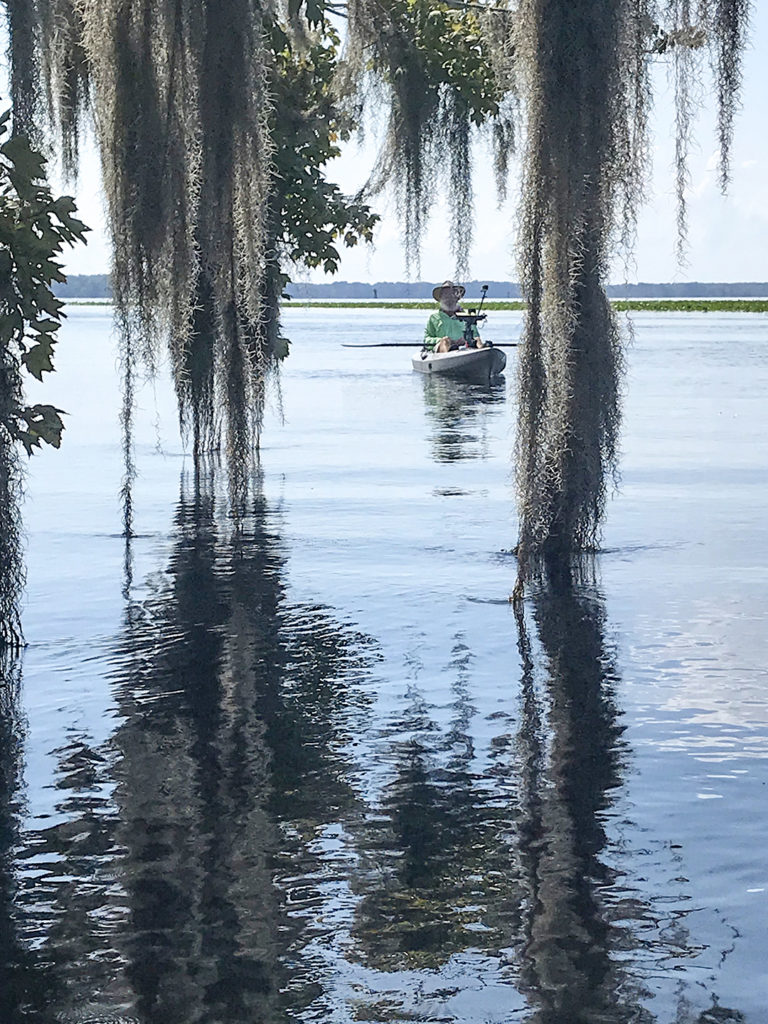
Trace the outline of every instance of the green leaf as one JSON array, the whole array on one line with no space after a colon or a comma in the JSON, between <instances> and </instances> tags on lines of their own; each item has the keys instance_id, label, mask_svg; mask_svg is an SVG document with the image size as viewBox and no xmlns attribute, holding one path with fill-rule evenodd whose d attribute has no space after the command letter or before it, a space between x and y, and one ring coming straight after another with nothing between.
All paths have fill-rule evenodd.
<instances>
[{"instance_id":1,"label":"green leaf","mask_svg":"<svg viewBox=\"0 0 768 1024\"><path fill-rule=\"evenodd\" d=\"M1 317L3 336L9 338L16 337L19 342L25 325L22 315L17 308L13 308Z\"/></svg>"},{"instance_id":2,"label":"green leaf","mask_svg":"<svg viewBox=\"0 0 768 1024\"><path fill-rule=\"evenodd\" d=\"M33 455L33 449L40 446L40 442L35 439L34 435L29 432L19 428L13 431L13 436L23 444L29 456Z\"/></svg>"},{"instance_id":3,"label":"green leaf","mask_svg":"<svg viewBox=\"0 0 768 1024\"><path fill-rule=\"evenodd\" d=\"M32 321L30 325L33 331L40 334L49 334L59 329L60 325L58 321L48 318L44 319L36 319Z\"/></svg>"},{"instance_id":4,"label":"green leaf","mask_svg":"<svg viewBox=\"0 0 768 1024\"><path fill-rule=\"evenodd\" d=\"M35 289L34 300L39 310L53 317L58 318L63 315L61 311L64 305L64 302L55 297L51 290L44 285L40 285Z\"/></svg>"},{"instance_id":5,"label":"green leaf","mask_svg":"<svg viewBox=\"0 0 768 1024\"><path fill-rule=\"evenodd\" d=\"M26 368L36 379L42 380L42 373L53 371L53 347L55 339L46 333L38 342L22 355L22 361Z\"/></svg>"},{"instance_id":6,"label":"green leaf","mask_svg":"<svg viewBox=\"0 0 768 1024\"><path fill-rule=\"evenodd\" d=\"M40 448L42 443L46 443L57 449L61 446L61 436L64 429L64 424L61 418L63 411L50 405L38 405L26 408L21 411L21 419L27 423L27 430L17 429L15 433L17 438L24 446L28 454L32 456L34 448Z\"/></svg>"},{"instance_id":7,"label":"green leaf","mask_svg":"<svg viewBox=\"0 0 768 1024\"><path fill-rule=\"evenodd\" d=\"M306 0L306 15L307 19L311 25L316 26L322 22L323 14L323 10L321 4L316 0Z\"/></svg>"},{"instance_id":8,"label":"green leaf","mask_svg":"<svg viewBox=\"0 0 768 1024\"><path fill-rule=\"evenodd\" d=\"M280 360L285 359L289 353L289 343L288 339L279 336L274 343L273 352L276 358Z\"/></svg>"},{"instance_id":9,"label":"green leaf","mask_svg":"<svg viewBox=\"0 0 768 1024\"><path fill-rule=\"evenodd\" d=\"M50 206L51 211L55 214L65 229L65 240L70 241L83 238L84 234L91 230L83 222L73 216L77 208L73 198L65 195L55 200Z\"/></svg>"},{"instance_id":10,"label":"green leaf","mask_svg":"<svg viewBox=\"0 0 768 1024\"><path fill-rule=\"evenodd\" d=\"M0 347L4 352L16 380L22 367L38 380L53 369L53 349L61 320L63 303L51 293L50 282L65 280L58 257L64 245L81 238L87 229L74 215L76 211L74 200L66 196L55 200L43 179L45 160L23 136L14 136L0 144ZM3 418L5 426L30 455L44 444L59 448L64 427L61 410L45 403L26 407L17 387L10 389ZM0 139L7 137L8 114L0 114Z\"/></svg>"},{"instance_id":11,"label":"green leaf","mask_svg":"<svg viewBox=\"0 0 768 1024\"><path fill-rule=\"evenodd\" d=\"M0 146L0 152L13 166L10 176L19 193L28 192L33 182L44 178L44 172L45 160L41 154L32 149L27 138L20 135L16 135Z\"/></svg>"}]
</instances>

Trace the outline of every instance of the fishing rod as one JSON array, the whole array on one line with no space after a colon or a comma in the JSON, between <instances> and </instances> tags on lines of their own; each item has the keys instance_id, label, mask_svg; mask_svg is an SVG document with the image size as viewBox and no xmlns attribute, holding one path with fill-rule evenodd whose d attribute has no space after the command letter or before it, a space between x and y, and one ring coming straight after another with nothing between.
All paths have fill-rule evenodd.
<instances>
[{"instance_id":1,"label":"fishing rod","mask_svg":"<svg viewBox=\"0 0 768 1024\"><path fill-rule=\"evenodd\" d=\"M479 308L476 310L470 307L466 312L456 312L452 315L458 320L464 324L463 338L468 347L473 347L475 343L475 337L473 334L473 328L479 323L487 319L487 314L482 314L482 308L488 289L488 284L482 286L482 295Z\"/></svg>"}]
</instances>

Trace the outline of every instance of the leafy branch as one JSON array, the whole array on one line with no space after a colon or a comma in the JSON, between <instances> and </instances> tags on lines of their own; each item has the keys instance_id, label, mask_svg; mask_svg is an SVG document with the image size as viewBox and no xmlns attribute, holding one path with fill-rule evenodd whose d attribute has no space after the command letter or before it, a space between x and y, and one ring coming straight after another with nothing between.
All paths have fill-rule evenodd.
<instances>
[{"instance_id":1,"label":"leafy branch","mask_svg":"<svg viewBox=\"0 0 768 1024\"><path fill-rule=\"evenodd\" d=\"M9 136L9 113L0 114L0 648L18 649L22 641L18 601L25 577L20 538L23 473L20 462L21 446L30 456L45 443L59 448L63 431L62 410L48 404L26 404L23 384L28 374L38 380L54 369L54 349L57 333L63 319L63 303L53 295L52 283L65 280L59 259L64 246L84 239L87 227L75 217L75 204L70 197L54 198L44 179L45 160L22 135Z\"/></svg>"},{"instance_id":2,"label":"leafy branch","mask_svg":"<svg viewBox=\"0 0 768 1024\"><path fill-rule=\"evenodd\" d=\"M62 302L53 295L52 283L65 281L59 257L65 245L83 241L88 227L74 216L76 208L72 197L54 198L44 179L45 161L24 136L15 135L0 142L0 351L7 375L17 376L24 372L39 380L54 369L53 359L57 333L63 319ZM21 380L16 379L10 395L4 396L0 425L31 454L44 443L59 448L64 427L60 410L51 405L27 405L23 403ZM0 141L7 135L10 113L6 112L0 118Z\"/></svg>"}]
</instances>

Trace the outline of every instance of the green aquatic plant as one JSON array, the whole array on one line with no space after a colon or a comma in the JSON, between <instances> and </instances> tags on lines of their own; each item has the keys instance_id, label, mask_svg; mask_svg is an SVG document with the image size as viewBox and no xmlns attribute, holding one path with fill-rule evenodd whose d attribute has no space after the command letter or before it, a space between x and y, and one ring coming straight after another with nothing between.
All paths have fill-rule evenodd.
<instances>
[{"instance_id":1,"label":"green aquatic plant","mask_svg":"<svg viewBox=\"0 0 768 1024\"><path fill-rule=\"evenodd\" d=\"M703 299L663 299L655 300L633 299L611 299L610 304L616 312L715 312L768 313L768 299ZM351 300L338 300L322 301L293 299L291 305L295 308L312 308L316 310L327 310L357 308L374 309L414 309L435 310L434 301L378 300L373 301ZM483 309L490 311L522 311L528 307L523 300L492 300L485 303ZM69 304L88 306L109 304L74 300ZM473 300L464 299L464 305L471 305ZM402 342L403 346L412 347L411 343Z\"/></svg>"},{"instance_id":2,"label":"green aquatic plant","mask_svg":"<svg viewBox=\"0 0 768 1024\"><path fill-rule=\"evenodd\" d=\"M63 429L62 411L49 404L27 404L24 383L28 374L40 381L45 373L52 371L56 335L63 319L62 302L53 296L52 282L65 280L58 260L64 246L83 239L86 228L74 215L76 206L70 197L54 198L44 179L44 160L23 135L8 136L9 112L0 116L0 647L19 647L22 638L19 614L19 597L24 581L24 565L21 548L21 501L23 494L22 450L29 456L46 444L59 448Z\"/></svg>"}]
</instances>

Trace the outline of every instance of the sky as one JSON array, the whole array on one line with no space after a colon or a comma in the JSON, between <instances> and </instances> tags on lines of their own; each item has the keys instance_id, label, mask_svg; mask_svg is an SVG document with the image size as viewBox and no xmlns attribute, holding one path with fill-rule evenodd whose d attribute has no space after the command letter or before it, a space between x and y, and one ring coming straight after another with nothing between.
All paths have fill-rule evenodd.
<instances>
[{"instance_id":1,"label":"sky","mask_svg":"<svg viewBox=\"0 0 768 1024\"><path fill-rule=\"evenodd\" d=\"M664 64L656 72L657 87L654 119L652 195L640 213L633 263L616 262L612 282L724 281L768 281L768 136L765 110L768 99L768 0L754 0L750 47L745 56L742 110L737 118L731 163L732 179L727 197L719 194L714 106L707 98L695 131L697 143L690 156L688 265L680 266L675 253L676 229L673 162L674 150L672 92ZM470 279L517 280L514 252L519 166L512 166L508 201L501 208L497 205L490 150L480 141L475 153L475 241L470 257ZM343 250L338 280L374 282L407 280L400 231L393 200L383 197L373 204L382 217L374 246ZM109 247L103 227L104 216L97 157L92 147L87 151L76 194L82 218L93 228L88 244L66 254L65 269L69 274L107 272L109 265ZM420 279L440 281L453 275L454 263L448 236L450 195L437 198L422 252ZM362 186L377 158L372 138L364 148L350 141L340 158L328 166L328 177L350 194ZM321 271L293 273L295 280L330 281Z\"/></svg>"}]
</instances>

